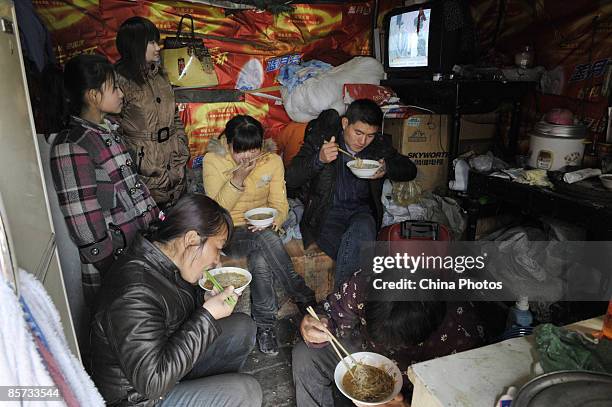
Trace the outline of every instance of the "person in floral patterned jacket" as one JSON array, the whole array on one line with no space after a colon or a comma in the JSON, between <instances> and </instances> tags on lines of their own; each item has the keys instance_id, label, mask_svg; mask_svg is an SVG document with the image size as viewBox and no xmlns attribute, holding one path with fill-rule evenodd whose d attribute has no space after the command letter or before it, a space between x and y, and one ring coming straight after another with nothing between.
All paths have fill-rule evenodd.
<instances>
[{"instance_id":1,"label":"person in floral patterned jacket","mask_svg":"<svg viewBox=\"0 0 612 407\"><path fill-rule=\"evenodd\" d=\"M366 301L372 274L358 271L335 293L329 295L318 308L317 313L322 317L320 322L308 315L301 321L300 330L303 340L294 347L292 356L293 376L296 387L296 399L298 407L320 406L325 407L351 405L350 401L338 393L334 395L334 371L339 359L328 342L328 338L323 329L325 325L344 345L350 352L371 351L387 356L398 365L404 376L404 384L401 394L384 406L391 407L408 406L412 389L405 372L411 364L467 350L484 344L484 329L479 323L474 306L470 303L420 302Z\"/></svg>"}]
</instances>

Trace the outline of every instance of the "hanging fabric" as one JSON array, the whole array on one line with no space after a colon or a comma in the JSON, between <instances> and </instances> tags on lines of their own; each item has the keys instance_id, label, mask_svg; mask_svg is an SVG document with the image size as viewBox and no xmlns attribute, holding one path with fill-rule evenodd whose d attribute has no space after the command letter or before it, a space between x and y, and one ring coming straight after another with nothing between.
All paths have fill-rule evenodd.
<instances>
[{"instance_id":1,"label":"hanging fabric","mask_svg":"<svg viewBox=\"0 0 612 407\"><path fill-rule=\"evenodd\" d=\"M0 319L0 386L56 386L47 371L25 320L21 306L12 286L6 280L3 273L0 273L0 315L3 315ZM64 402L52 402L30 401L25 400L20 404L25 407L54 406L64 406Z\"/></svg>"},{"instance_id":2,"label":"hanging fabric","mask_svg":"<svg viewBox=\"0 0 612 407\"><path fill-rule=\"evenodd\" d=\"M88 376L79 360L70 352L63 330L57 310L46 291L40 282L30 274L20 269L19 278L21 285L21 294L31 314L47 344L47 348L57 362L66 382L81 406L104 406L104 401L89 376Z\"/></svg>"}]
</instances>

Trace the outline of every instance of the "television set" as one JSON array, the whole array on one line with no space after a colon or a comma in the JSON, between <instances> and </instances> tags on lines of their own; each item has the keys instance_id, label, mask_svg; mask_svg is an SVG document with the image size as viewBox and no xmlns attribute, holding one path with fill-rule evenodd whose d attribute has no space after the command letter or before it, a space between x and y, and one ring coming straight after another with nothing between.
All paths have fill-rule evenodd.
<instances>
[{"instance_id":1,"label":"television set","mask_svg":"<svg viewBox=\"0 0 612 407\"><path fill-rule=\"evenodd\" d=\"M438 1L432 1L407 7L396 8L387 13L384 20L384 67L389 79L402 78L431 78L434 73L450 73L456 60L459 36L445 30L442 2Z\"/></svg>"}]
</instances>

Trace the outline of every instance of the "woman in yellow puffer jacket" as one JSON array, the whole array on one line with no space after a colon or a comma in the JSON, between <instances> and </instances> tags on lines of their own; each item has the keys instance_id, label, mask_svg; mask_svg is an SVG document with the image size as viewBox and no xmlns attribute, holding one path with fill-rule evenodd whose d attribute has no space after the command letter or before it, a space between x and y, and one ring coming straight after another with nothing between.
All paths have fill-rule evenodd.
<instances>
[{"instance_id":1,"label":"woman in yellow puffer jacket","mask_svg":"<svg viewBox=\"0 0 612 407\"><path fill-rule=\"evenodd\" d=\"M221 138L210 142L203 166L203 180L206 194L229 211L236 227L234 234L227 251L230 256L237 257L246 256L249 270L254 277L251 283L252 315L257 325L257 340L261 352L274 355L278 353L278 343L275 331L276 314L278 306L272 280L277 279L283 286L288 295L294 300L301 310L315 302L314 292L307 287L302 277L297 274L280 238L276 231L286 219L288 210L282 159L275 152L275 145L271 140L263 141L263 126L254 118L244 115L238 115L229 121ZM272 228L261 229L246 225L244 212L257 207L271 207L278 211ZM265 152L270 153L259 159L248 162L253 158ZM241 164L241 168L233 173L229 171Z\"/></svg>"}]
</instances>

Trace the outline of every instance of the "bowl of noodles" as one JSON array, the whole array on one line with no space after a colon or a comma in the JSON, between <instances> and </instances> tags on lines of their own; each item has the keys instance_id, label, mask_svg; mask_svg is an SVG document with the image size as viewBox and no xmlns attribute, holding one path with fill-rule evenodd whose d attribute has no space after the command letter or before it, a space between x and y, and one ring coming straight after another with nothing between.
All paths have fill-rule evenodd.
<instances>
[{"instance_id":1,"label":"bowl of noodles","mask_svg":"<svg viewBox=\"0 0 612 407\"><path fill-rule=\"evenodd\" d=\"M395 363L386 357L376 353L369 352L352 353L352 357L359 363L355 365L349 356L344 358L346 365L341 360L336 367L334 374L335 383L339 390L347 397L354 401L365 405L369 405L373 406L386 403L392 400L402 389L403 381L400 370ZM347 369L347 364L353 373L352 375Z\"/></svg>"},{"instance_id":2,"label":"bowl of noodles","mask_svg":"<svg viewBox=\"0 0 612 407\"><path fill-rule=\"evenodd\" d=\"M224 288L231 285L234 286L234 292L238 294L242 293L246 287L250 284L252 277L251 273L244 269L236 267L223 267L214 269L208 271L219 283ZM206 291L213 291L213 284L205 276L197 283Z\"/></svg>"},{"instance_id":3,"label":"bowl of noodles","mask_svg":"<svg viewBox=\"0 0 612 407\"><path fill-rule=\"evenodd\" d=\"M255 208L248 211L244 214L246 220L250 225L261 228L266 228L270 226L273 222L278 212L275 208L261 207L259 208Z\"/></svg>"},{"instance_id":4,"label":"bowl of noodles","mask_svg":"<svg viewBox=\"0 0 612 407\"><path fill-rule=\"evenodd\" d=\"M371 178L374 176L381 166L382 165L378 161L367 159L358 159L347 162L346 164L353 174L359 178Z\"/></svg>"}]
</instances>

